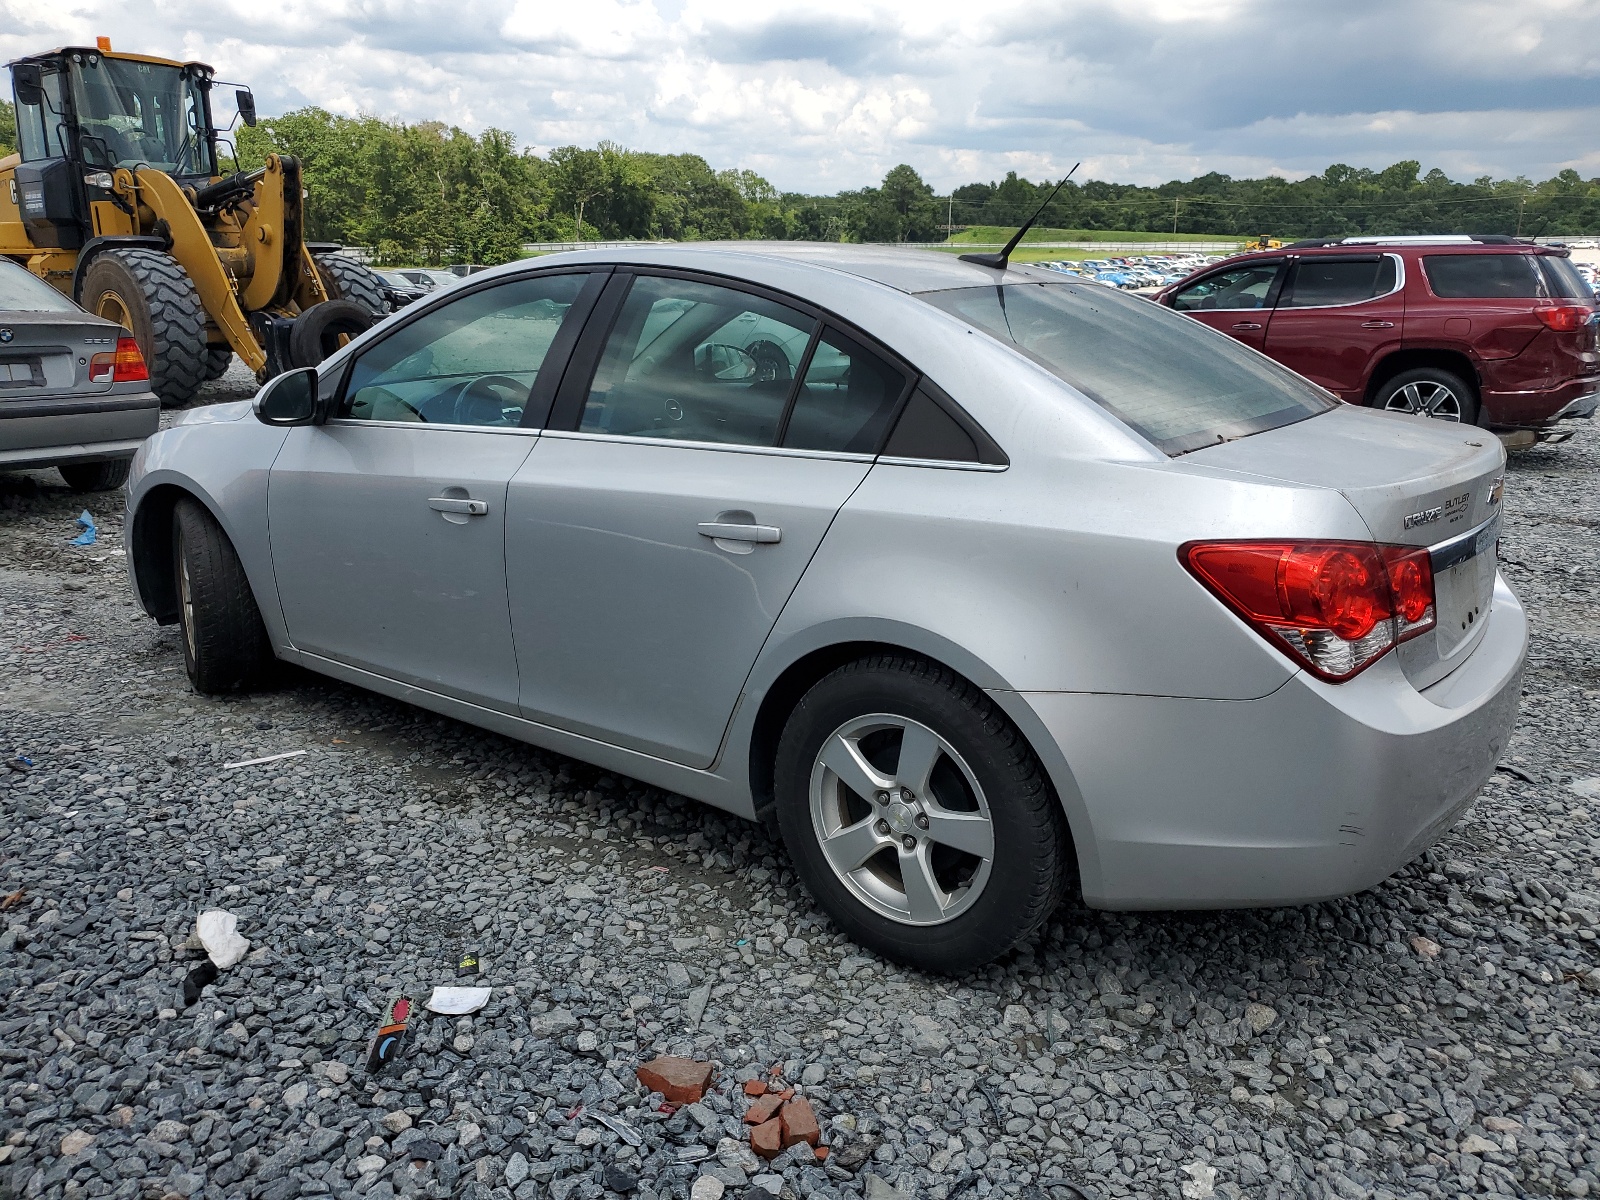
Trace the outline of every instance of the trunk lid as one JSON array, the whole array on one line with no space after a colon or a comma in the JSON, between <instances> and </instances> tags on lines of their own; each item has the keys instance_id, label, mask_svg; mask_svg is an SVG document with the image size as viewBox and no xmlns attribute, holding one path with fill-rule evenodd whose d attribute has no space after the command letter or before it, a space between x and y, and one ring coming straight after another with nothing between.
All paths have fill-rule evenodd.
<instances>
[{"instance_id":1,"label":"trunk lid","mask_svg":"<svg viewBox=\"0 0 1600 1200\"><path fill-rule=\"evenodd\" d=\"M124 331L117 325L88 315L45 312L12 311L0 313L0 330L9 331L11 338L0 340L0 403L65 394L89 394L107 391L111 386L109 378L102 384L89 383L89 363L95 353L114 353L118 336Z\"/></svg>"},{"instance_id":2,"label":"trunk lid","mask_svg":"<svg viewBox=\"0 0 1600 1200\"><path fill-rule=\"evenodd\" d=\"M1431 548L1435 580L1436 627L1401 645L1397 652L1409 680L1420 689L1444 677L1466 658L1483 634L1496 575L1505 453L1497 437L1485 429L1343 406L1326 414L1186 455L1186 459L1276 480L1337 490L1353 505L1377 542Z\"/></svg>"}]
</instances>

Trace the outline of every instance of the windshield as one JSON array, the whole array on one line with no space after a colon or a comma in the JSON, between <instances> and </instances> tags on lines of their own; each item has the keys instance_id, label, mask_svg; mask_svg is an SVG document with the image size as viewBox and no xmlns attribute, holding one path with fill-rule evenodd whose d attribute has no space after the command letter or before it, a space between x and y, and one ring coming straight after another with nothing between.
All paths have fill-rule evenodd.
<instances>
[{"instance_id":1,"label":"windshield","mask_svg":"<svg viewBox=\"0 0 1600 1200\"><path fill-rule=\"evenodd\" d=\"M203 84L182 67L92 56L72 66L71 78L85 162L101 167L151 167L174 175L205 176L214 175Z\"/></svg>"},{"instance_id":2,"label":"windshield","mask_svg":"<svg viewBox=\"0 0 1600 1200\"><path fill-rule=\"evenodd\" d=\"M1101 285L1049 283L979 287L921 294L921 298L1015 348L1057 375L1171 455L1292 423L1336 407L1339 401L1269 359L1185 316Z\"/></svg>"}]
</instances>

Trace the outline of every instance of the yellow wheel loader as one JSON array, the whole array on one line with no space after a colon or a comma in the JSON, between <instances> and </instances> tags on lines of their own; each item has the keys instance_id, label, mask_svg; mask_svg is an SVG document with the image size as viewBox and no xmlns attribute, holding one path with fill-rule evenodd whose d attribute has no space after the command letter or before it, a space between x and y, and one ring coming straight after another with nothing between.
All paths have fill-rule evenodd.
<instances>
[{"instance_id":1,"label":"yellow wheel loader","mask_svg":"<svg viewBox=\"0 0 1600 1200\"><path fill-rule=\"evenodd\" d=\"M214 71L208 65L112 52L107 38L94 48L69 47L11 61L20 153L0 159L0 254L13 258L85 307L130 329L146 358L154 390L168 406L187 403L203 381L222 375L235 353L263 380L291 367L313 365L389 310L389 297L380 277L330 245L303 240L303 190L299 163L290 156L270 155L259 170L223 174L219 164L219 131L212 114ZM254 99L247 88L234 92L239 119L254 125Z\"/></svg>"}]
</instances>

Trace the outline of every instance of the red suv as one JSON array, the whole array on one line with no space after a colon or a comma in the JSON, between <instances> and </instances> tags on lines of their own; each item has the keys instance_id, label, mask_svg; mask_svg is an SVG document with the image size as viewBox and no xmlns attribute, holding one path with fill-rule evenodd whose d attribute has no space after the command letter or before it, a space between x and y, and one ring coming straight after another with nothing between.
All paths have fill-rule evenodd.
<instances>
[{"instance_id":1,"label":"red suv","mask_svg":"<svg viewBox=\"0 0 1600 1200\"><path fill-rule=\"evenodd\" d=\"M1549 438L1557 420L1591 417L1600 401L1600 323L1593 296L1563 249L1532 245L1502 236L1448 236L1309 240L1229 258L1165 288L1154 298L1250 345L1352 403L1501 428L1532 429Z\"/></svg>"}]
</instances>

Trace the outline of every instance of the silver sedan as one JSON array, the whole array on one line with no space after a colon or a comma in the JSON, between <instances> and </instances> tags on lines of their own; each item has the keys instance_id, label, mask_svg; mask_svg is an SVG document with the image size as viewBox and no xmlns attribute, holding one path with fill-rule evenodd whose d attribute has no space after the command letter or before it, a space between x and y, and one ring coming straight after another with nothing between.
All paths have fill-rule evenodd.
<instances>
[{"instance_id":1,"label":"silver sedan","mask_svg":"<svg viewBox=\"0 0 1600 1200\"><path fill-rule=\"evenodd\" d=\"M404 309L315 368L278 377L250 402L194 411L143 445L129 487L128 552L139 601L157 622L180 622L189 677L204 692L250 687L280 659L755 817L773 811L804 883L843 929L874 951L933 970L970 969L1030 937L1069 891L1104 909L1293 904L1373 887L1456 821L1492 768L1514 721L1527 636L1523 610L1495 566L1504 451L1486 432L1352 408L1231 339L1133 296L1043 270L989 267L931 253L794 243L594 250L509 265Z\"/></svg>"}]
</instances>

